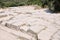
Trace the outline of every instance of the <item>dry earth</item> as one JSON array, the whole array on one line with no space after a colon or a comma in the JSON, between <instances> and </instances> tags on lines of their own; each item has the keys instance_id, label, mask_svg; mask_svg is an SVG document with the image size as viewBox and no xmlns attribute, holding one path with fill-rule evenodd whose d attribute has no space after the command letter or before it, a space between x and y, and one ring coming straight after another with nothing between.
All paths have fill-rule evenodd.
<instances>
[{"instance_id":1,"label":"dry earth","mask_svg":"<svg viewBox=\"0 0 60 40\"><path fill-rule=\"evenodd\" d=\"M58 13L53 13L49 12L47 8L43 9L36 9L36 7L34 6L23 6L21 7L12 7L4 9L0 9L0 40L60 40L60 14L59 13L57 14Z\"/></svg>"}]
</instances>

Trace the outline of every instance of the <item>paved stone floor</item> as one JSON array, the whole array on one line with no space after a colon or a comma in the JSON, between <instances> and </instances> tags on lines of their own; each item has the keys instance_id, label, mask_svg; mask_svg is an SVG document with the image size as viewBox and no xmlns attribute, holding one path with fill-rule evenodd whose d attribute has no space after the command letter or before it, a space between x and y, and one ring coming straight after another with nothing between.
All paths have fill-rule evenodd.
<instances>
[{"instance_id":1,"label":"paved stone floor","mask_svg":"<svg viewBox=\"0 0 60 40\"><path fill-rule=\"evenodd\" d=\"M1 24L0 31L0 40L60 40L60 14L58 13L53 13L49 12L47 8L43 9L35 9L35 7L31 6L26 6L28 7L24 6L23 6L21 7L11 7L6 9L0 10L0 26Z\"/></svg>"}]
</instances>

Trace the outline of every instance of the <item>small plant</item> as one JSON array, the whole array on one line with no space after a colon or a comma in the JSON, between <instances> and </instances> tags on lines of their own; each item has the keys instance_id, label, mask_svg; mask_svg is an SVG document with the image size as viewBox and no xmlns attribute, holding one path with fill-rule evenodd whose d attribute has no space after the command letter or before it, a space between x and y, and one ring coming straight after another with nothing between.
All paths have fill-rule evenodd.
<instances>
[{"instance_id":1,"label":"small plant","mask_svg":"<svg viewBox=\"0 0 60 40\"><path fill-rule=\"evenodd\" d=\"M60 11L60 0L50 0L48 3L48 5L49 9L53 12L56 12Z\"/></svg>"}]
</instances>

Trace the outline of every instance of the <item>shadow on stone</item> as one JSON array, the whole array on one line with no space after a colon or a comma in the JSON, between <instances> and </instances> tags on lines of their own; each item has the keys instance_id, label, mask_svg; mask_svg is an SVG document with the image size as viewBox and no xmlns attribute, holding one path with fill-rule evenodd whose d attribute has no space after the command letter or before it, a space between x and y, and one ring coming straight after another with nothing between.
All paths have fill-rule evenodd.
<instances>
[{"instance_id":1,"label":"shadow on stone","mask_svg":"<svg viewBox=\"0 0 60 40\"><path fill-rule=\"evenodd\" d=\"M47 13L53 14L54 12L48 9L47 10L43 10Z\"/></svg>"}]
</instances>

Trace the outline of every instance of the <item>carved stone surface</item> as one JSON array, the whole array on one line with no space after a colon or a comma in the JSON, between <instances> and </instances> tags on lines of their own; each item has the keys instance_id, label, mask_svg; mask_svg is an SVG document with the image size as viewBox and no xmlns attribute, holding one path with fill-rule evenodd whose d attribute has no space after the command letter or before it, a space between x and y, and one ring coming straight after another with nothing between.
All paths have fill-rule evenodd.
<instances>
[{"instance_id":1,"label":"carved stone surface","mask_svg":"<svg viewBox=\"0 0 60 40\"><path fill-rule=\"evenodd\" d=\"M0 12L1 17L2 15L8 15L5 17L0 18L1 21L0 21L0 25L4 25L0 27L0 31L1 29L9 33L6 33L6 35L9 34L9 37L10 37L10 35L13 35L14 37L13 40L17 39L17 40L60 40L60 36L59 36L60 35L60 14L56 14L54 13L54 14L52 14L48 11L48 9L38 9L38 10L34 10L34 7L30 7L30 6L28 6L26 7L25 5L24 7L11 7L12 8L4 9L3 11L5 12ZM3 32L4 34L5 32ZM2 37L1 35L0 37ZM16 36L17 38L15 38ZM3 38L3 40L5 39ZM30 8L29 7L30 7ZM2 14L1 13L2 13ZM3 34L2 35L3 35ZM4 35L5 36L5 35ZM8 36L7 36L8 37ZM6 38L5 38L6 39ZM11 38L12 39L12 38ZM15 38L15 39L14 39ZM1 40L2 40L2 39Z\"/></svg>"}]
</instances>

